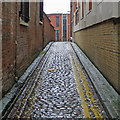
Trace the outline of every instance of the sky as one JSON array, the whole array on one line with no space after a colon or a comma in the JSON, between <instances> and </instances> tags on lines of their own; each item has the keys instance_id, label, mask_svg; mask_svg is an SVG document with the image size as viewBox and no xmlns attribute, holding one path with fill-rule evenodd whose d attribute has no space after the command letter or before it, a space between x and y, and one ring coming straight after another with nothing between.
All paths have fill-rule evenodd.
<instances>
[{"instance_id":1,"label":"sky","mask_svg":"<svg viewBox=\"0 0 120 120\"><path fill-rule=\"evenodd\" d=\"M53 13L68 13L69 10L70 12L70 0L44 0L44 10L46 14Z\"/></svg>"}]
</instances>

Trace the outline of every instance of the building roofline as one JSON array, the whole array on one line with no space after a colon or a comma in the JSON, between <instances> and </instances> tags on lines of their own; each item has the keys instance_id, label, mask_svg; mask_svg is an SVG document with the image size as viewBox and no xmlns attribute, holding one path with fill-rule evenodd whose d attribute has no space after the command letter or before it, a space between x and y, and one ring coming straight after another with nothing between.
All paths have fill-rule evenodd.
<instances>
[{"instance_id":1,"label":"building roofline","mask_svg":"<svg viewBox=\"0 0 120 120\"><path fill-rule=\"evenodd\" d=\"M69 15L71 13L49 13L46 15L62 15L66 14Z\"/></svg>"},{"instance_id":2,"label":"building roofline","mask_svg":"<svg viewBox=\"0 0 120 120\"><path fill-rule=\"evenodd\" d=\"M51 20L48 18L47 14L43 11L44 14L47 18L48 19L51 26L51 28L52 26L54 30L55 30L53 25L51 24Z\"/></svg>"},{"instance_id":3,"label":"building roofline","mask_svg":"<svg viewBox=\"0 0 120 120\"><path fill-rule=\"evenodd\" d=\"M43 12L49 21L50 23L51 21L48 17L46 13L43 11Z\"/></svg>"}]
</instances>

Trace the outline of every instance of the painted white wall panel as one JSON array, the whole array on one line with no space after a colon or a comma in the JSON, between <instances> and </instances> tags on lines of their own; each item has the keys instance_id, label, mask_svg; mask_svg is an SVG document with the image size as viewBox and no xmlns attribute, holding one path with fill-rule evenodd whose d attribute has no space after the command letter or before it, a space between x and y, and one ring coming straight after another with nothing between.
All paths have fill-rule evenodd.
<instances>
[{"instance_id":1,"label":"painted white wall panel","mask_svg":"<svg viewBox=\"0 0 120 120\"><path fill-rule=\"evenodd\" d=\"M100 1L98 5L98 2L93 2L92 7L92 12L91 10L88 14L87 12L86 15L83 19L80 19L79 24L80 25L75 25L74 30L75 31L88 27L97 23L99 23L106 20L113 18L117 18L120 17L120 6L120 0L115 0L118 1L119 1L119 2L103 2L107 0L102 0L102 2ZM86 8L87 11L89 9L87 8ZM86 6L88 7L88 5ZM81 14L80 15L81 17Z\"/></svg>"}]
</instances>

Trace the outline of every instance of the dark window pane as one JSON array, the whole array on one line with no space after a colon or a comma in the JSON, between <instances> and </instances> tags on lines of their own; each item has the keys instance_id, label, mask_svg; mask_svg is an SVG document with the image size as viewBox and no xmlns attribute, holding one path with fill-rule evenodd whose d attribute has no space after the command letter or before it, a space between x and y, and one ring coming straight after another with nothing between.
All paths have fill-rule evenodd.
<instances>
[{"instance_id":1,"label":"dark window pane","mask_svg":"<svg viewBox=\"0 0 120 120\"><path fill-rule=\"evenodd\" d=\"M21 19L25 21L25 22L29 22L29 2L21 2L21 9L20 13Z\"/></svg>"},{"instance_id":2,"label":"dark window pane","mask_svg":"<svg viewBox=\"0 0 120 120\"><path fill-rule=\"evenodd\" d=\"M59 41L59 30L56 30L56 41Z\"/></svg>"},{"instance_id":3,"label":"dark window pane","mask_svg":"<svg viewBox=\"0 0 120 120\"><path fill-rule=\"evenodd\" d=\"M43 21L43 2L40 2L40 21Z\"/></svg>"},{"instance_id":4,"label":"dark window pane","mask_svg":"<svg viewBox=\"0 0 120 120\"><path fill-rule=\"evenodd\" d=\"M59 17L56 17L56 27L59 27Z\"/></svg>"}]
</instances>

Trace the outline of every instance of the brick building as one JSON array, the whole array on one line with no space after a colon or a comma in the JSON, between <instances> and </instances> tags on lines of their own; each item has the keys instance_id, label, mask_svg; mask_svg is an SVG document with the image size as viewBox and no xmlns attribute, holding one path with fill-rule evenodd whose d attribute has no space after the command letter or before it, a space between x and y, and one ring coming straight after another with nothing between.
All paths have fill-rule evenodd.
<instances>
[{"instance_id":1,"label":"brick building","mask_svg":"<svg viewBox=\"0 0 120 120\"><path fill-rule=\"evenodd\" d=\"M49 42L55 40L55 31L54 27L50 24L51 22L46 14L44 12L43 16L44 20L44 25L43 23L44 27L44 40L43 38L44 42L44 48L48 43Z\"/></svg>"},{"instance_id":2,"label":"brick building","mask_svg":"<svg viewBox=\"0 0 120 120\"><path fill-rule=\"evenodd\" d=\"M0 0L0 91L2 91L2 4ZM1 99L1 96L0 96ZM0 94L0 95L2 95Z\"/></svg>"},{"instance_id":3,"label":"brick building","mask_svg":"<svg viewBox=\"0 0 120 120\"><path fill-rule=\"evenodd\" d=\"M39 54L42 50L43 48L48 42L53 40L55 31L52 25L50 25L50 21L48 20L43 12L43 2L11 2L7 3L3 2L2 4L0 1L0 78L2 77L2 87L2 95L4 95L13 85L24 72L26 69L31 63ZM47 24L47 28L51 31L50 33L46 31L46 27L43 23ZM45 39L45 44L44 42ZM2 40L2 45L1 43ZM2 46L2 51L1 49Z\"/></svg>"},{"instance_id":4,"label":"brick building","mask_svg":"<svg viewBox=\"0 0 120 120\"><path fill-rule=\"evenodd\" d=\"M97 2L92 2L92 0L88 0L86 3L85 1L79 2L71 2L71 29L72 29L71 33L73 37L74 40L84 52L96 66L103 74L107 79L112 86L120 93L119 84L120 86L120 11L120 2L119 0L115 2L105 2L105 0L100 0Z\"/></svg>"},{"instance_id":5,"label":"brick building","mask_svg":"<svg viewBox=\"0 0 120 120\"><path fill-rule=\"evenodd\" d=\"M68 41L70 36L70 14L65 14L55 13L53 14L47 14L47 15L49 18L51 22L51 23L54 27L56 31L55 34L55 40L58 41Z\"/></svg>"}]
</instances>

